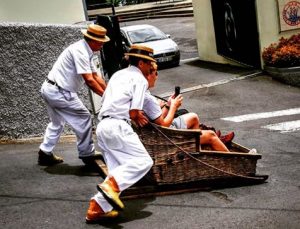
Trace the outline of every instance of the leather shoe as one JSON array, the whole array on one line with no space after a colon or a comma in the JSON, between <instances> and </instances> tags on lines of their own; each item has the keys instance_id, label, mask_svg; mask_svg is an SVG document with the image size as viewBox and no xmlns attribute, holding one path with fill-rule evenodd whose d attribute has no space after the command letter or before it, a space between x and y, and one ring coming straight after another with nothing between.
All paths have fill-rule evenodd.
<instances>
[{"instance_id":1,"label":"leather shoe","mask_svg":"<svg viewBox=\"0 0 300 229\"><path fill-rule=\"evenodd\" d=\"M231 143L235 135L234 132L230 132L230 133L224 136L220 136L220 140L225 144L227 144Z\"/></svg>"},{"instance_id":2,"label":"leather shoe","mask_svg":"<svg viewBox=\"0 0 300 229\"><path fill-rule=\"evenodd\" d=\"M63 162L63 158L55 155L51 153L50 155L47 154L41 150L39 150L38 155L39 155L38 158L38 164L44 166L49 166L61 163Z\"/></svg>"},{"instance_id":3,"label":"leather shoe","mask_svg":"<svg viewBox=\"0 0 300 229\"><path fill-rule=\"evenodd\" d=\"M110 184L110 181L105 181L102 183L97 185L98 192L99 190L110 205L111 204L116 210L123 210L125 206L124 205L122 201L121 201L119 197L120 193L114 190L112 186L112 184Z\"/></svg>"},{"instance_id":4,"label":"leather shoe","mask_svg":"<svg viewBox=\"0 0 300 229\"><path fill-rule=\"evenodd\" d=\"M96 201L92 199L90 202L88 212L87 210L86 219L86 223L95 223L101 220L106 219L115 218L119 215L118 211L114 210L110 211L111 212L104 213L103 211Z\"/></svg>"},{"instance_id":5,"label":"leather shoe","mask_svg":"<svg viewBox=\"0 0 300 229\"><path fill-rule=\"evenodd\" d=\"M215 128L210 126L206 126L206 125L201 123L199 126L200 129L203 130L211 130L215 132L216 132Z\"/></svg>"},{"instance_id":6,"label":"leather shoe","mask_svg":"<svg viewBox=\"0 0 300 229\"><path fill-rule=\"evenodd\" d=\"M94 154L90 156L84 157L79 157L83 162L84 164L89 165L93 165L95 164L95 160L100 159L104 161L102 153L98 151L94 151Z\"/></svg>"}]
</instances>

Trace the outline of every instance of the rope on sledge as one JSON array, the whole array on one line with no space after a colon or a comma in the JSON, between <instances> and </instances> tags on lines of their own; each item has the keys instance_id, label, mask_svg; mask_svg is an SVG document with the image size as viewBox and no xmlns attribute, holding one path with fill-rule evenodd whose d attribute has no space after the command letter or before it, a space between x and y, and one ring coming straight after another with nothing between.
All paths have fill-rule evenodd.
<instances>
[{"instance_id":1,"label":"rope on sledge","mask_svg":"<svg viewBox=\"0 0 300 229\"><path fill-rule=\"evenodd\" d=\"M207 163L195 157L186 151L181 147L179 146L175 143L165 134L158 128L153 124L154 123L149 122L152 127L161 134L176 147L179 149L191 158L206 166L216 170L225 174L229 175L246 179L253 180L265 180L265 178L264 176L260 177L255 177L247 176L230 172L226 171L225 171Z\"/></svg>"}]
</instances>

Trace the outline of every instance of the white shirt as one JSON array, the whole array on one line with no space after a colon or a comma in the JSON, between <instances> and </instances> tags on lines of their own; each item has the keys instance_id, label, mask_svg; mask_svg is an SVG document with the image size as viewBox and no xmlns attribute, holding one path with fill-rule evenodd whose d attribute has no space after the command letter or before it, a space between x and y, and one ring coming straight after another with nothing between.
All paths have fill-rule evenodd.
<instances>
[{"instance_id":1,"label":"white shirt","mask_svg":"<svg viewBox=\"0 0 300 229\"><path fill-rule=\"evenodd\" d=\"M118 119L124 119L129 120L129 110L142 110L146 91L148 87L148 83L142 73L137 67L133 66L129 66L129 67L116 72L110 79L102 99L102 106L99 115L99 119L103 116L109 116Z\"/></svg>"},{"instance_id":2,"label":"white shirt","mask_svg":"<svg viewBox=\"0 0 300 229\"><path fill-rule=\"evenodd\" d=\"M53 81L57 83L60 87L68 91L73 92L77 92L83 84L84 80L81 74L85 74L89 73L96 72L96 68L92 60L93 56L93 52L87 43L84 39L79 41L72 44L63 51L58 58L48 75L48 79Z\"/></svg>"},{"instance_id":3,"label":"white shirt","mask_svg":"<svg viewBox=\"0 0 300 229\"><path fill-rule=\"evenodd\" d=\"M152 120L152 121L158 118L162 115L162 111L159 104L157 99L152 95L151 94L149 90L147 90L145 94L145 98L143 108L144 111L150 120Z\"/></svg>"}]
</instances>

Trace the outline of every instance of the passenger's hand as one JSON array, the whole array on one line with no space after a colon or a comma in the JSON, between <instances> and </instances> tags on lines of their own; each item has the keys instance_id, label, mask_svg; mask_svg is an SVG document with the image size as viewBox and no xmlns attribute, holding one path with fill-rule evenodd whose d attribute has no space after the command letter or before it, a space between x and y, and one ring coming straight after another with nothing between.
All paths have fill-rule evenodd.
<instances>
[{"instance_id":1,"label":"passenger's hand","mask_svg":"<svg viewBox=\"0 0 300 229\"><path fill-rule=\"evenodd\" d=\"M169 97L167 101L168 106L172 105L171 104L171 101L174 97L174 95L173 95Z\"/></svg>"},{"instance_id":2,"label":"passenger's hand","mask_svg":"<svg viewBox=\"0 0 300 229\"><path fill-rule=\"evenodd\" d=\"M167 101L168 106L172 105L171 104L171 100L174 99L175 99L175 94L174 94L170 96Z\"/></svg>"},{"instance_id":3,"label":"passenger's hand","mask_svg":"<svg viewBox=\"0 0 300 229\"><path fill-rule=\"evenodd\" d=\"M171 105L175 106L177 109L182 105L183 99L183 98L181 94L179 94L176 98L172 98L171 101Z\"/></svg>"},{"instance_id":4,"label":"passenger's hand","mask_svg":"<svg viewBox=\"0 0 300 229\"><path fill-rule=\"evenodd\" d=\"M166 102L160 99L158 100L160 107L163 107Z\"/></svg>"}]
</instances>

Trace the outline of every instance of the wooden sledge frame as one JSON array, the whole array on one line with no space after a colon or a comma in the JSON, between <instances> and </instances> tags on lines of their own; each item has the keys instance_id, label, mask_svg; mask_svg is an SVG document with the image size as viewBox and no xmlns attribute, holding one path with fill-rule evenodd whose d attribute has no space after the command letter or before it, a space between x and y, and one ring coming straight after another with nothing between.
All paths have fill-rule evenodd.
<instances>
[{"instance_id":1,"label":"wooden sledge frame","mask_svg":"<svg viewBox=\"0 0 300 229\"><path fill-rule=\"evenodd\" d=\"M168 185L155 185L147 183L147 180L143 179L139 182L131 187L122 192L121 196L123 200L137 199L161 196L172 195L176 195L185 193L189 193L201 191L210 191L215 189L219 189L233 187L237 187L264 183L264 181L269 177L266 175L256 175L256 177L260 177L261 179L257 181L251 181L238 178L234 179L233 178L223 179L215 179L212 183L212 180L204 180L197 182L184 183L180 184ZM106 165L101 159L95 160L101 171L100 173L103 179L108 175L108 171Z\"/></svg>"},{"instance_id":2,"label":"wooden sledge frame","mask_svg":"<svg viewBox=\"0 0 300 229\"><path fill-rule=\"evenodd\" d=\"M175 183L159 183L155 184L148 182L147 178L142 179L140 182L122 193L123 198L139 198L149 196L155 196L176 194L188 192L192 192L202 190L207 190L210 188L214 188L222 186L222 184L227 187L231 185L237 186L262 183L269 177L256 175L255 170L251 174L232 176L225 176L223 177L218 174L212 179L206 179L206 178L197 180L193 179L190 181ZM163 127L152 124L152 127L158 128L171 138L175 136L177 139L179 135L179 140L175 144L184 145L182 146L190 145L188 154L192 157L202 156L210 158L215 157L221 157L228 161L231 158L237 160L246 156L251 162L252 158L255 162L255 169L256 167L256 161L262 157L260 154L249 154L249 149L237 143L232 143L233 148L237 150L234 152L218 152L205 149L201 147L200 140L201 130L181 130ZM148 135L152 133L151 131L143 135L140 128L134 130L139 134L140 138L147 150L157 141L157 137L149 139ZM104 162L98 160L97 163L106 178L107 173L107 169ZM158 143L156 147L164 147L168 145L173 147L172 152L176 148L173 143L169 141L163 141L163 143ZM163 160L153 159L157 166L165 166L169 163L164 158ZM173 161L177 160L178 152L174 152L176 153L170 156L173 157ZM154 153L151 151L150 155Z\"/></svg>"}]
</instances>

